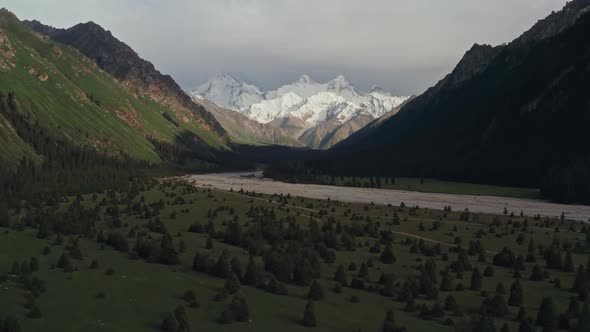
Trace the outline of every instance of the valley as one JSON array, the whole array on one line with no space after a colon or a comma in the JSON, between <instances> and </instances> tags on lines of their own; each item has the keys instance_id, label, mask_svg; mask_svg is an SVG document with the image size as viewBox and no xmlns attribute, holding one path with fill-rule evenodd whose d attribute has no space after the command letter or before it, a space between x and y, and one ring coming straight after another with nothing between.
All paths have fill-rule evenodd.
<instances>
[{"instance_id":1,"label":"valley","mask_svg":"<svg viewBox=\"0 0 590 332\"><path fill-rule=\"evenodd\" d=\"M502 4L425 0L418 3L318 1L115 1L85 2L17 0L0 9L0 332L72 331L131 332L251 331L256 332L432 332L590 332L590 112L590 0L521 1Z\"/></svg>"}]
</instances>

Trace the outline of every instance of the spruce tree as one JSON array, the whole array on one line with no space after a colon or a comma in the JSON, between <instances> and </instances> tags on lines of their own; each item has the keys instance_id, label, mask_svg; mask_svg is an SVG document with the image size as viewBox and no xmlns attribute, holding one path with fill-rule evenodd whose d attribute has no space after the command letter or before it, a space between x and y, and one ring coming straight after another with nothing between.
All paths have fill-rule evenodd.
<instances>
[{"instance_id":1,"label":"spruce tree","mask_svg":"<svg viewBox=\"0 0 590 332\"><path fill-rule=\"evenodd\" d=\"M543 331L546 332L557 331L557 315L554 303L551 298L543 298L542 302L537 315L536 324L543 327Z\"/></svg>"},{"instance_id":2,"label":"spruce tree","mask_svg":"<svg viewBox=\"0 0 590 332\"><path fill-rule=\"evenodd\" d=\"M400 332L404 330L403 328L398 328L396 325L394 312L392 309L388 309L382 325L382 332Z\"/></svg>"},{"instance_id":3,"label":"spruce tree","mask_svg":"<svg viewBox=\"0 0 590 332\"><path fill-rule=\"evenodd\" d=\"M347 278L346 273L342 264L341 263L338 267L336 273L335 271L334 279L335 281L340 283L342 286L346 286L347 284Z\"/></svg>"},{"instance_id":4,"label":"spruce tree","mask_svg":"<svg viewBox=\"0 0 590 332\"><path fill-rule=\"evenodd\" d=\"M190 328L187 314L185 309L184 306L180 305L174 310L174 316L178 324L177 332L190 332Z\"/></svg>"},{"instance_id":5,"label":"spruce tree","mask_svg":"<svg viewBox=\"0 0 590 332\"><path fill-rule=\"evenodd\" d=\"M585 332L590 331L590 303L586 302L584 305L582 310L578 316L578 323L574 330L574 332Z\"/></svg>"},{"instance_id":6,"label":"spruce tree","mask_svg":"<svg viewBox=\"0 0 590 332\"><path fill-rule=\"evenodd\" d=\"M245 298L242 294L239 293L234 296L230 305L230 309L233 313L234 319L239 322L248 322L250 318L249 308Z\"/></svg>"},{"instance_id":7,"label":"spruce tree","mask_svg":"<svg viewBox=\"0 0 590 332\"><path fill-rule=\"evenodd\" d=\"M393 252L393 249L391 244L387 244L382 253L381 254L380 259L382 263L387 264L392 264L396 262L396 258Z\"/></svg>"},{"instance_id":8,"label":"spruce tree","mask_svg":"<svg viewBox=\"0 0 590 332\"><path fill-rule=\"evenodd\" d=\"M11 224L11 220L8 208L4 202L0 202L0 227L9 227Z\"/></svg>"},{"instance_id":9,"label":"spruce tree","mask_svg":"<svg viewBox=\"0 0 590 332\"><path fill-rule=\"evenodd\" d=\"M567 254L566 255L565 262L563 267L563 271L566 272L574 272L575 268L572 255L572 252L568 250Z\"/></svg>"},{"instance_id":10,"label":"spruce tree","mask_svg":"<svg viewBox=\"0 0 590 332\"><path fill-rule=\"evenodd\" d=\"M523 298L524 296L522 286L519 280L515 280L512 284L510 290L510 294L509 298L508 303L511 306L521 306L523 303Z\"/></svg>"},{"instance_id":11,"label":"spruce tree","mask_svg":"<svg viewBox=\"0 0 590 332\"><path fill-rule=\"evenodd\" d=\"M363 262L359 270L358 277L363 279L367 279L369 274L368 269L367 263Z\"/></svg>"},{"instance_id":12,"label":"spruce tree","mask_svg":"<svg viewBox=\"0 0 590 332\"><path fill-rule=\"evenodd\" d=\"M260 277L259 271L254 261L254 260L253 256L250 256L244 277L244 283L248 285L255 286L259 284L260 280L259 275Z\"/></svg>"},{"instance_id":13,"label":"spruce tree","mask_svg":"<svg viewBox=\"0 0 590 332\"><path fill-rule=\"evenodd\" d=\"M175 317L172 313L167 313L164 317L160 326L160 331L165 332L176 332L178 328L178 324Z\"/></svg>"},{"instance_id":14,"label":"spruce tree","mask_svg":"<svg viewBox=\"0 0 590 332\"><path fill-rule=\"evenodd\" d=\"M317 319L315 313L314 301L308 301L305 308L302 321L301 322L303 326L309 327L313 327L317 326Z\"/></svg>"},{"instance_id":15,"label":"spruce tree","mask_svg":"<svg viewBox=\"0 0 590 332\"><path fill-rule=\"evenodd\" d=\"M227 278L224 286L225 290L227 290L229 294L235 294L240 288L240 282L237 276L234 272L231 272L228 278Z\"/></svg>"},{"instance_id":16,"label":"spruce tree","mask_svg":"<svg viewBox=\"0 0 590 332\"><path fill-rule=\"evenodd\" d=\"M21 327L19 322L16 318L12 316L8 316L0 327L0 329L1 327L3 332L21 332ZM0 323L2 323L2 321L0 318Z\"/></svg>"},{"instance_id":17,"label":"spruce tree","mask_svg":"<svg viewBox=\"0 0 590 332\"><path fill-rule=\"evenodd\" d=\"M480 291L482 288L482 278L480 273L478 269L476 267L472 272L470 289L474 291Z\"/></svg>"},{"instance_id":18,"label":"spruce tree","mask_svg":"<svg viewBox=\"0 0 590 332\"><path fill-rule=\"evenodd\" d=\"M314 280L311 285L308 292L307 297L308 300L317 301L322 300L324 297L324 292L322 287L320 283L316 280Z\"/></svg>"}]
</instances>

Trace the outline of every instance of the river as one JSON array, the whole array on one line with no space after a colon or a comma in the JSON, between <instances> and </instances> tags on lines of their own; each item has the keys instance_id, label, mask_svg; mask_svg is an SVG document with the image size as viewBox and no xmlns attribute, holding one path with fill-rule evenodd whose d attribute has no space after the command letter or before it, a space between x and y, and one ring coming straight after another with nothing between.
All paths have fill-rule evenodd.
<instances>
[{"instance_id":1,"label":"river","mask_svg":"<svg viewBox=\"0 0 590 332\"><path fill-rule=\"evenodd\" d=\"M246 191L254 191L258 193L273 194L288 194L316 199L330 199L345 202L360 203L391 204L398 207L403 201L407 206L417 206L442 210L445 206L449 206L455 211L461 211L467 208L473 212L492 214L502 214L505 208L518 215L522 210L526 215L533 216L538 214L542 216L559 217L564 212L567 219L587 222L590 218L590 206L558 204L536 199L526 199L503 197L463 195L418 192L397 190L333 186L325 185L301 184L286 183L263 178L261 172L248 172L246 173L228 173L189 175L182 177L201 187L211 187L222 190L231 190L238 191L242 189Z\"/></svg>"}]
</instances>

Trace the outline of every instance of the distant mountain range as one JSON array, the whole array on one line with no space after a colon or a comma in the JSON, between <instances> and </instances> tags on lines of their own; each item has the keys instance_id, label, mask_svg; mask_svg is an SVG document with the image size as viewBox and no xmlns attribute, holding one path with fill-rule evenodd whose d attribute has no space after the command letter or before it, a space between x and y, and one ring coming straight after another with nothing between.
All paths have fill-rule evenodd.
<instances>
[{"instance_id":1,"label":"distant mountain range","mask_svg":"<svg viewBox=\"0 0 590 332\"><path fill-rule=\"evenodd\" d=\"M188 93L196 99L205 98L222 107L242 114L259 123L282 130L285 134L308 147L326 149L337 143L372 121L390 112L396 112L409 97L393 96L376 88L367 93L359 93L349 81L340 76L326 83L317 83L306 75L301 76L296 82L282 86L275 90L263 91L257 87L239 80L227 73L222 73Z\"/></svg>"},{"instance_id":2,"label":"distant mountain range","mask_svg":"<svg viewBox=\"0 0 590 332\"><path fill-rule=\"evenodd\" d=\"M568 3L561 11L553 13L509 44L494 47L487 45L474 45L464 56L453 71L425 93L409 102L395 115L366 127L335 146L326 157L316 159L305 166L334 174L427 176L464 181L541 187L546 196L562 201L590 203L590 95L587 90L590 85L590 0L576 0Z\"/></svg>"}]
</instances>

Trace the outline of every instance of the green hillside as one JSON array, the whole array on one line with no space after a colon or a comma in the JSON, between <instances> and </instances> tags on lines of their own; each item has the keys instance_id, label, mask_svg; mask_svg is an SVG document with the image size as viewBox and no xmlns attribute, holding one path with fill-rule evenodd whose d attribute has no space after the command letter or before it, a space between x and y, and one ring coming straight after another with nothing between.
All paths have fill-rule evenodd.
<instances>
[{"instance_id":1,"label":"green hillside","mask_svg":"<svg viewBox=\"0 0 590 332\"><path fill-rule=\"evenodd\" d=\"M182 137L192 137L191 146L201 147L199 156L205 159L212 158L211 151L215 149L223 150L227 148L225 139L197 120L189 117L179 118L177 112L145 96L131 93L129 87L121 85L114 77L97 67L96 63L72 48L58 43L33 31L20 22L12 13L2 8L0 12L0 91L14 93L18 111L29 120L53 135L70 143L95 149L115 155L127 155L136 160L160 163L162 159L152 141L178 145ZM15 133L6 119L0 117L0 146L3 163L13 166L23 157L32 157L35 153Z\"/></svg>"}]
</instances>

